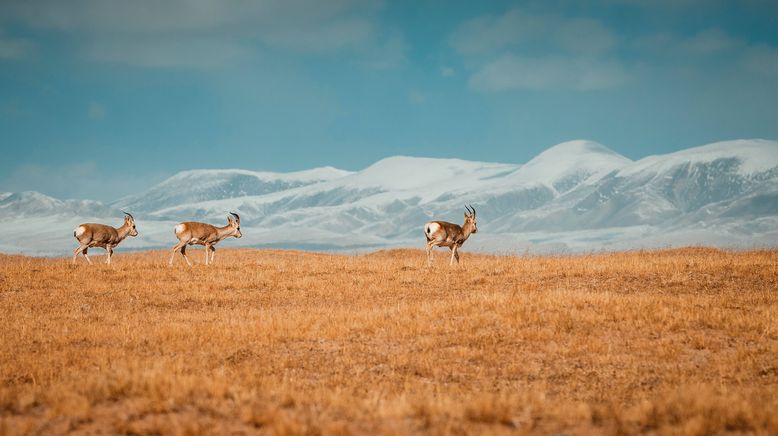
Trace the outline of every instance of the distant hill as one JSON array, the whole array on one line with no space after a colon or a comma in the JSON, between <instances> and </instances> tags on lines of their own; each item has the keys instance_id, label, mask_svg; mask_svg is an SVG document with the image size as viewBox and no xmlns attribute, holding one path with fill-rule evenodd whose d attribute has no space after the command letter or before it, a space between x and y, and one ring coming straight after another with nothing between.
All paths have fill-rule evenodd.
<instances>
[{"instance_id":1,"label":"distant hill","mask_svg":"<svg viewBox=\"0 0 778 436\"><path fill-rule=\"evenodd\" d=\"M73 243L71 230L82 221L99 220L119 225L123 208L136 216L141 235L126 244L135 248L173 245L172 227L177 221L197 219L218 224L226 221L226 212L235 211L241 214L244 238L223 245L257 245L345 250L410 245L423 246L422 224L430 218L461 222L465 203L477 207L480 232L467 243L469 249L487 251L572 251L644 248L696 244L726 247L773 247L778 245L778 141L741 140L716 143L632 161L600 144L589 141L572 141L555 145L524 165L396 156L383 159L360 171L351 172L328 167L290 173L257 172L244 170L194 170L181 172L144 192L106 204L85 200L59 200L34 192L0 194L0 249L35 254L65 253ZM27 228L24 238L14 229Z\"/></svg>"}]
</instances>

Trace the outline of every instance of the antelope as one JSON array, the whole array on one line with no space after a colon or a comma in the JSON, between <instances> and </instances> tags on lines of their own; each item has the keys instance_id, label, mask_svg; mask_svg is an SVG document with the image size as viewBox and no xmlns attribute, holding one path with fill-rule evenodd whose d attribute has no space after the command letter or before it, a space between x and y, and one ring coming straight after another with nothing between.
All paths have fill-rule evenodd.
<instances>
[{"instance_id":1,"label":"antelope","mask_svg":"<svg viewBox=\"0 0 778 436\"><path fill-rule=\"evenodd\" d=\"M173 265L175 253L179 251L190 267L192 264L186 255L186 245L205 245L205 265L212 264L215 256L215 244L230 236L237 238L243 237L240 228L240 218L236 213L230 212L230 216L227 217L228 223L225 227L216 227L209 224L197 222L183 222L175 226L174 232L179 241L172 249L172 254L168 265Z\"/></svg>"},{"instance_id":2,"label":"antelope","mask_svg":"<svg viewBox=\"0 0 778 436\"><path fill-rule=\"evenodd\" d=\"M435 246L442 246L449 247L452 252L450 263L452 266L455 258L459 264L459 255L458 250L472 233L477 233L476 212L472 206L465 206L467 211L464 215L464 222L462 226L444 221L431 221L426 223L424 227L424 231L427 242L426 247L428 265L432 264L432 251Z\"/></svg>"},{"instance_id":3,"label":"antelope","mask_svg":"<svg viewBox=\"0 0 778 436\"><path fill-rule=\"evenodd\" d=\"M79 253L83 254L90 265L92 263L87 253L89 248L96 247L103 247L107 252L106 264L110 264L114 246L115 247L128 236L137 236L138 234L133 216L127 212L121 211L125 214L124 221L121 227L115 228L107 225L92 223L87 223L79 225L74 231L73 235L78 240L79 246L74 250L73 263L74 265Z\"/></svg>"}]
</instances>

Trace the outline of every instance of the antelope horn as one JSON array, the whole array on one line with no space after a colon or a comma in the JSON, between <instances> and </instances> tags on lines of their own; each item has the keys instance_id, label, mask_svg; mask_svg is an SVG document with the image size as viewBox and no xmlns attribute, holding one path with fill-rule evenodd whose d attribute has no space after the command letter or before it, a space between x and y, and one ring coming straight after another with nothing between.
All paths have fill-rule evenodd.
<instances>
[{"instance_id":1,"label":"antelope horn","mask_svg":"<svg viewBox=\"0 0 778 436\"><path fill-rule=\"evenodd\" d=\"M240 219L239 215L233 212L229 212L230 214L230 215L234 216L237 221L240 221Z\"/></svg>"},{"instance_id":2,"label":"antelope horn","mask_svg":"<svg viewBox=\"0 0 778 436\"><path fill-rule=\"evenodd\" d=\"M472 208L472 214L475 219L476 213L475 208L471 205L470 206L471 210Z\"/></svg>"},{"instance_id":3,"label":"antelope horn","mask_svg":"<svg viewBox=\"0 0 778 436\"><path fill-rule=\"evenodd\" d=\"M472 215L473 212L469 209L468 205L465 205L465 207L468 213Z\"/></svg>"},{"instance_id":4,"label":"antelope horn","mask_svg":"<svg viewBox=\"0 0 778 436\"><path fill-rule=\"evenodd\" d=\"M134 222L134 217L129 213L126 212L122 210L119 210L126 215L128 215Z\"/></svg>"}]
</instances>

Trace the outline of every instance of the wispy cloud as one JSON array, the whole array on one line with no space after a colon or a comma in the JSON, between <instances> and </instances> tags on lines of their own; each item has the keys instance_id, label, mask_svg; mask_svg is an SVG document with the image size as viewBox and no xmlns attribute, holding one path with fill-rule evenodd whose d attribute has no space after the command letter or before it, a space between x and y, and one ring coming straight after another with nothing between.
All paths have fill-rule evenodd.
<instances>
[{"instance_id":1,"label":"wispy cloud","mask_svg":"<svg viewBox=\"0 0 778 436\"><path fill-rule=\"evenodd\" d=\"M646 53L664 56L709 56L733 51L744 47L748 44L743 39L735 37L718 28L710 28L698 32L690 36L686 36L665 32L660 32L641 36L632 41L632 48L641 53Z\"/></svg>"},{"instance_id":2,"label":"wispy cloud","mask_svg":"<svg viewBox=\"0 0 778 436\"><path fill-rule=\"evenodd\" d=\"M84 53L89 59L105 62L125 64L143 67L158 68L177 68L216 69L232 66L250 57L250 50L242 44L233 40L226 39L195 37L168 37L164 38L120 38L100 39L87 43L84 49Z\"/></svg>"},{"instance_id":3,"label":"wispy cloud","mask_svg":"<svg viewBox=\"0 0 778 436\"><path fill-rule=\"evenodd\" d=\"M393 39L385 36L376 19L381 4L377 1L337 0L324 2L313 0L269 0L250 2L239 0L200 0L196 1L174 0L162 2L143 0L128 2L117 0L75 0L66 4L55 0L41 0L28 2L6 2L0 6L0 14L34 28L76 37L82 53L93 60L156 68L175 67L205 69L229 66L264 50L284 50L304 53L323 54L346 51L356 56L370 52L384 52L396 57Z\"/></svg>"},{"instance_id":4,"label":"wispy cloud","mask_svg":"<svg viewBox=\"0 0 778 436\"><path fill-rule=\"evenodd\" d=\"M618 4L629 5L647 9L681 9L705 6L710 8L720 6L723 2L723 0L654 0L650 1L640 0L601 0L601 3L608 4Z\"/></svg>"},{"instance_id":5,"label":"wispy cloud","mask_svg":"<svg viewBox=\"0 0 778 436\"><path fill-rule=\"evenodd\" d=\"M551 56L532 58L517 56L509 54L487 64L477 71L470 79L470 84L473 89L486 92L494 92L519 89L570 89L582 91L608 88L620 85L627 80L627 75L623 67L615 61L601 61L590 59L574 59L558 56Z\"/></svg>"},{"instance_id":6,"label":"wispy cloud","mask_svg":"<svg viewBox=\"0 0 778 436\"><path fill-rule=\"evenodd\" d=\"M571 53L580 53L589 55L593 55L605 53L616 47L619 41L616 35L613 33L597 20L581 18L566 20L560 20L556 23L558 28L553 30L559 45Z\"/></svg>"},{"instance_id":7,"label":"wispy cloud","mask_svg":"<svg viewBox=\"0 0 778 436\"><path fill-rule=\"evenodd\" d=\"M361 64L371 69L378 70L386 70L402 66L407 62L406 53L408 49L408 45L404 37L398 33L386 38L385 40L377 41L369 46L363 48Z\"/></svg>"},{"instance_id":8,"label":"wispy cloud","mask_svg":"<svg viewBox=\"0 0 778 436\"><path fill-rule=\"evenodd\" d=\"M617 87L631 81L631 77L651 66L671 71L683 71L687 74L711 75L710 68L767 76L777 75L778 49L769 45L751 42L740 36L735 36L718 27L704 28L692 34L658 30L654 33L632 38L617 34L600 21L586 17L572 17L555 14L532 13L519 7L500 14L484 15L465 21L449 36L449 43L462 57L464 66L472 72L469 81L471 89L481 92L497 92L524 89L563 89L583 91ZM687 8L698 1L690 0L676 4L670 2L649 6L653 8ZM643 7L640 3L626 0L622 3ZM753 3L752 7L765 7Z\"/></svg>"},{"instance_id":9,"label":"wispy cloud","mask_svg":"<svg viewBox=\"0 0 778 436\"><path fill-rule=\"evenodd\" d=\"M486 15L474 18L460 25L449 38L451 45L467 60L466 64L476 68L468 82L473 90L484 92L495 92L522 89L550 89L593 90L619 86L627 80L626 68L619 62L611 58L610 54L619 44L619 38L599 21L583 17L566 17L550 14L532 14L519 9L513 9L501 15Z\"/></svg>"},{"instance_id":10,"label":"wispy cloud","mask_svg":"<svg viewBox=\"0 0 778 436\"><path fill-rule=\"evenodd\" d=\"M718 68L726 70L738 69L742 72L764 76L778 76L778 48L762 43L752 43L742 38L734 36L718 28L709 28L688 36L665 32L645 35L634 40L632 46L645 57L670 61L674 67L685 67L690 68L695 65L699 68L700 62L718 58L728 60Z\"/></svg>"},{"instance_id":11,"label":"wispy cloud","mask_svg":"<svg viewBox=\"0 0 778 436\"><path fill-rule=\"evenodd\" d=\"M618 38L599 21L588 18L571 18L548 14L544 15L526 13L519 9L513 9L501 15L484 15L467 21L458 27L449 38L451 45L462 54L469 55L489 53L509 49L514 49L543 47L547 49L559 50L574 54L598 54L607 52L617 46Z\"/></svg>"},{"instance_id":12,"label":"wispy cloud","mask_svg":"<svg viewBox=\"0 0 778 436\"><path fill-rule=\"evenodd\" d=\"M336 20L319 23L312 27L299 26L281 27L259 30L259 40L265 44L277 48L295 50L305 52L322 53L359 47L364 41L373 37L376 31L374 23L370 19L359 17L343 17Z\"/></svg>"},{"instance_id":13,"label":"wispy cloud","mask_svg":"<svg viewBox=\"0 0 778 436\"><path fill-rule=\"evenodd\" d=\"M254 1L232 0L170 0L163 2L151 0L140 0L129 2L118 0L75 0L65 3L55 0L38 0L26 2L5 2L0 9L7 17L14 18L34 27L69 32L130 34L134 35L175 34L194 32L244 32L266 34L285 31L289 28L308 29L322 28L355 16L372 15L380 5L376 1L338 0L323 2L312 0L266 0Z\"/></svg>"}]
</instances>

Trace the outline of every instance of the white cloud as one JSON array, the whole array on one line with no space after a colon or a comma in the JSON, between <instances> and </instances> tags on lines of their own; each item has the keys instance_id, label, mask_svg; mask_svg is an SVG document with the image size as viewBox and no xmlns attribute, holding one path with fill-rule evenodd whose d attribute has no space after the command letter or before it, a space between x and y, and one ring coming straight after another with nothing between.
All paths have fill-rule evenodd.
<instances>
[{"instance_id":1,"label":"white cloud","mask_svg":"<svg viewBox=\"0 0 778 436\"><path fill-rule=\"evenodd\" d=\"M539 34L544 30L541 22L519 10L511 10L505 14L497 16L489 15L477 17L465 22L450 36L450 43L455 49L464 54L474 54L488 52L503 48L510 45L519 43L527 39L532 35Z\"/></svg>"},{"instance_id":2,"label":"white cloud","mask_svg":"<svg viewBox=\"0 0 778 436\"><path fill-rule=\"evenodd\" d=\"M3 15L17 19L34 27L71 32L92 33L114 33L131 35L154 34L168 34L211 31L240 31L253 30L266 33L293 28L300 30L315 28L351 16L370 15L377 10L378 5L375 1L335 0L324 2L313 0L169 0L162 2L154 0L138 0L130 2L119 0L76 0L65 2L54 0L33 0L25 2L5 2L0 8Z\"/></svg>"},{"instance_id":3,"label":"white cloud","mask_svg":"<svg viewBox=\"0 0 778 436\"><path fill-rule=\"evenodd\" d=\"M561 20L557 23L558 29L552 29L551 31L558 40L560 46L572 53L596 54L608 52L617 45L617 40L616 36L596 20L579 18L570 20Z\"/></svg>"},{"instance_id":4,"label":"white cloud","mask_svg":"<svg viewBox=\"0 0 778 436\"><path fill-rule=\"evenodd\" d=\"M633 43L634 48L641 52L650 54L658 59L665 58L671 60L674 67L684 67L688 68L704 59L714 59L718 56L726 55L726 63L719 68L727 68L736 67L754 74L769 76L778 75L778 48L763 44L750 44L743 39L733 36L718 28L710 28L688 37L670 33L661 33L646 35L636 39Z\"/></svg>"},{"instance_id":5,"label":"white cloud","mask_svg":"<svg viewBox=\"0 0 778 436\"><path fill-rule=\"evenodd\" d=\"M363 59L362 64L369 68L377 70L385 70L398 67L404 65L407 61L406 54L408 47L404 37L400 34L396 34L383 41L377 41L368 47L363 48Z\"/></svg>"},{"instance_id":6,"label":"white cloud","mask_svg":"<svg viewBox=\"0 0 778 436\"><path fill-rule=\"evenodd\" d=\"M370 20L358 18L352 18L339 20L332 22L322 23L315 27L307 28L281 28L260 30L261 42L276 48L297 50L305 52L326 52L357 47L361 45L365 40L372 37L375 31L374 24Z\"/></svg>"},{"instance_id":7,"label":"white cloud","mask_svg":"<svg viewBox=\"0 0 778 436\"><path fill-rule=\"evenodd\" d=\"M77 37L77 41L82 42L81 50L91 59L147 67L213 68L231 64L265 49L287 50L303 53L329 53L347 51L354 55L383 50L388 38L382 36L377 19L380 3L376 0L335 0L329 1L307 0L170 0L162 2L151 0L126 1L120 0L75 0L68 2L53 0L35 0L27 2L0 2L0 15L26 25Z\"/></svg>"},{"instance_id":8,"label":"white cloud","mask_svg":"<svg viewBox=\"0 0 778 436\"><path fill-rule=\"evenodd\" d=\"M711 28L699 32L691 36L685 36L664 32L646 35L636 38L633 42L633 47L638 50L652 52L661 55L677 55L686 56L690 55L701 56L709 56L732 51L746 46L746 42L717 28Z\"/></svg>"},{"instance_id":9,"label":"white cloud","mask_svg":"<svg viewBox=\"0 0 778 436\"><path fill-rule=\"evenodd\" d=\"M611 4L621 4L635 6L648 9L681 9L703 7L712 8L720 6L722 4L722 0L653 0L649 1L643 0L601 0L602 3Z\"/></svg>"},{"instance_id":10,"label":"white cloud","mask_svg":"<svg viewBox=\"0 0 778 436\"><path fill-rule=\"evenodd\" d=\"M606 57L620 44L617 36L597 20L579 17L567 17L559 15L529 13L517 8L500 15L484 15L467 21L457 28L449 38L449 42L465 59L465 64L476 69L469 82L472 89L485 92L495 92L519 89L558 89L591 90L618 86L626 80L627 75L623 65Z\"/></svg>"},{"instance_id":11,"label":"white cloud","mask_svg":"<svg viewBox=\"0 0 778 436\"><path fill-rule=\"evenodd\" d=\"M149 38L118 38L97 40L87 44L84 52L88 58L99 61L125 64L144 67L161 68L182 68L215 69L230 66L250 56L249 49L234 41L217 39L193 37L176 37L163 39Z\"/></svg>"},{"instance_id":12,"label":"white cloud","mask_svg":"<svg viewBox=\"0 0 778 436\"><path fill-rule=\"evenodd\" d=\"M560 56L550 56L533 58L510 55L505 55L487 64L477 71L470 79L470 85L473 89L484 92L494 92L519 89L552 89L557 88L577 90L581 91L601 89L619 86L627 80L627 75L623 66L616 62L577 58L568 58Z\"/></svg>"},{"instance_id":13,"label":"white cloud","mask_svg":"<svg viewBox=\"0 0 778 436\"><path fill-rule=\"evenodd\" d=\"M483 54L508 49L522 48L528 46L546 46L551 49L560 50L576 54L598 54L607 52L617 46L618 40L614 34L597 20L587 18L567 17L552 15L529 14L519 9L513 9L501 15L485 15L466 21L450 36L449 41L456 50L465 55Z\"/></svg>"}]
</instances>

